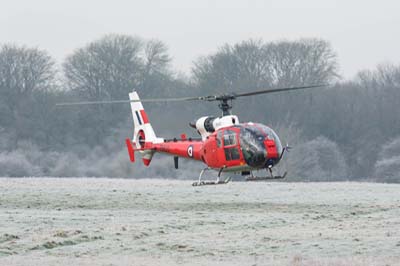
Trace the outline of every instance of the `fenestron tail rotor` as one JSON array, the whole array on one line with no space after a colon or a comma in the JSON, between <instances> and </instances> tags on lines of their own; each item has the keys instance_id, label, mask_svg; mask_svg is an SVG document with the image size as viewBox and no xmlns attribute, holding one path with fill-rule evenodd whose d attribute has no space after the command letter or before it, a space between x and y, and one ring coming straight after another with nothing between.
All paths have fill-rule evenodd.
<instances>
[{"instance_id":1,"label":"fenestron tail rotor","mask_svg":"<svg viewBox=\"0 0 400 266\"><path fill-rule=\"evenodd\" d=\"M222 111L224 115L229 115L232 108L232 105L228 102L240 97L241 97L272 93L282 92L315 88L319 88L328 86L328 84L321 84L319 85L300 86L294 87L274 88L241 93L229 93L218 95L214 95L195 97L169 98L151 98L136 100L120 100L98 101L91 101L73 102L57 103L56 106L63 106L84 105L107 104L114 104L136 102L169 102L192 101L219 101L219 107Z\"/></svg>"}]
</instances>

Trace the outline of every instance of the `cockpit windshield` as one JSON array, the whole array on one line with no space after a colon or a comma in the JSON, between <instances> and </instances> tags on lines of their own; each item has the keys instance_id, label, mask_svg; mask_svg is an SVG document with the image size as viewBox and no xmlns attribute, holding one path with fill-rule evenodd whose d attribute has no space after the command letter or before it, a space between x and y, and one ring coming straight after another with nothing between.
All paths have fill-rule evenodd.
<instances>
[{"instance_id":1,"label":"cockpit windshield","mask_svg":"<svg viewBox=\"0 0 400 266\"><path fill-rule=\"evenodd\" d=\"M281 155L283 148L280 140L277 134L270 128L262 124L255 124L257 128L258 128L264 132L269 138L274 140L276 145L279 156Z\"/></svg>"},{"instance_id":2,"label":"cockpit windshield","mask_svg":"<svg viewBox=\"0 0 400 266\"><path fill-rule=\"evenodd\" d=\"M254 167L262 167L266 164L267 158L267 153L264 141L268 139L274 140L277 149L278 157L280 157L282 153L282 146L280 141L276 133L270 128L261 124L247 124L244 126L240 126L240 140L243 156L247 164Z\"/></svg>"},{"instance_id":3,"label":"cockpit windshield","mask_svg":"<svg viewBox=\"0 0 400 266\"><path fill-rule=\"evenodd\" d=\"M262 133L258 130L254 128L245 127L241 127L240 132L240 139L243 156L247 164L254 167L261 166L265 163L266 159L265 158L266 153L264 152L265 148L263 143L264 137Z\"/></svg>"}]
</instances>

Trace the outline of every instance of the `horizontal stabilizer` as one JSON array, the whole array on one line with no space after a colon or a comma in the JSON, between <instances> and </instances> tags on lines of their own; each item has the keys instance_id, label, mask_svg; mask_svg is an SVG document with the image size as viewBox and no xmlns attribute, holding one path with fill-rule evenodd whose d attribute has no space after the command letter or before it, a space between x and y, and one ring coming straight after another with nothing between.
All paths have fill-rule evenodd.
<instances>
[{"instance_id":1,"label":"horizontal stabilizer","mask_svg":"<svg viewBox=\"0 0 400 266\"><path fill-rule=\"evenodd\" d=\"M128 137L125 141L126 141L126 144L128 152L130 159L131 162L134 162L135 160L134 153L134 149L131 141Z\"/></svg>"}]
</instances>

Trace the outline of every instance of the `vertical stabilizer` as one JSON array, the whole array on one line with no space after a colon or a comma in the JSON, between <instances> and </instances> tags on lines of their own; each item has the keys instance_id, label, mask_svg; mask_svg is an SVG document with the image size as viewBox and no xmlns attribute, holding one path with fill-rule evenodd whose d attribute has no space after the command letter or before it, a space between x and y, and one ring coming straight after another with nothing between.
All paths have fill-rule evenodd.
<instances>
[{"instance_id":1,"label":"vertical stabilizer","mask_svg":"<svg viewBox=\"0 0 400 266\"><path fill-rule=\"evenodd\" d=\"M164 140L161 138L157 138L157 137L150 123L147 115L145 111L138 95L136 91L131 92L133 93L129 93L129 97L132 102L130 103L131 107L132 114L134 126L133 142L135 147L135 150L139 150L142 156L143 163L147 166L150 164L154 151L148 148L153 144L158 143L162 143Z\"/></svg>"}]
</instances>

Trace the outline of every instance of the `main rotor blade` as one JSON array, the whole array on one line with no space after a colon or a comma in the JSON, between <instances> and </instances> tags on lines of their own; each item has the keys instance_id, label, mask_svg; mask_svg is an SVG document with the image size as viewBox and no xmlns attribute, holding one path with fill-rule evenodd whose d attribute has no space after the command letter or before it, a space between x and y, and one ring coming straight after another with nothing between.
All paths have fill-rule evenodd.
<instances>
[{"instance_id":1,"label":"main rotor blade","mask_svg":"<svg viewBox=\"0 0 400 266\"><path fill-rule=\"evenodd\" d=\"M324 84L322 85L317 85L294 87L280 88L272 89L268 89L250 92L242 93L234 93L219 95L214 95L195 97L170 98L151 98L135 100L120 100L98 101L93 101L73 102L57 103L56 106L63 106L84 105L109 104L125 103L136 102L168 102L191 101L195 101L199 100L206 101L216 101L226 99L234 99L238 97L250 96L254 95L279 92L287 91L304 89L322 87L329 86Z\"/></svg>"},{"instance_id":2,"label":"main rotor blade","mask_svg":"<svg viewBox=\"0 0 400 266\"><path fill-rule=\"evenodd\" d=\"M134 100L119 100L99 101L91 101L73 102L57 103L56 106L63 106L82 105L86 105L107 104L125 103L136 102L168 102L187 101L202 100L203 97L186 97L182 98L163 98L165 99L159 98L153 98Z\"/></svg>"},{"instance_id":3,"label":"main rotor blade","mask_svg":"<svg viewBox=\"0 0 400 266\"><path fill-rule=\"evenodd\" d=\"M324 84L320 85L316 85L306 86L294 87L280 88L272 89L268 89L256 91L244 93L233 94L236 98L239 97L256 95L261 94L271 93L287 91L296 90L306 89L311 88L323 87L328 86L327 84Z\"/></svg>"}]
</instances>

